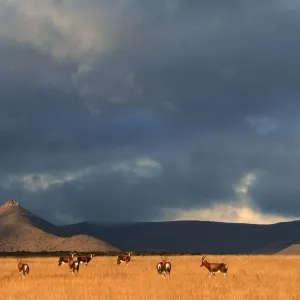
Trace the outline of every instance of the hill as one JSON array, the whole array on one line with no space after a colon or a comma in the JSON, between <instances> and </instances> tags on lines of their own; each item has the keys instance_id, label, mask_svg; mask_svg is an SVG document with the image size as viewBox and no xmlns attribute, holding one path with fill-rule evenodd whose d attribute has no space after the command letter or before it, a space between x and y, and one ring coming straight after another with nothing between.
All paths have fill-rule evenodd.
<instances>
[{"instance_id":1,"label":"hill","mask_svg":"<svg viewBox=\"0 0 300 300\"><path fill-rule=\"evenodd\" d=\"M14 201L9 201L0 207L0 252L9 251L30 251L34 252L43 251L71 251L85 252L92 251L96 252L119 251L131 251L145 253L165 252L170 253L241 254L280 254L284 253L295 254L300 253L300 221L286 222L269 225L262 225L196 221L152 222L120 223L103 223L85 222L64 226L57 226L33 214Z\"/></svg>"},{"instance_id":2,"label":"hill","mask_svg":"<svg viewBox=\"0 0 300 300\"><path fill-rule=\"evenodd\" d=\"M10 200L0 207L0 252L31 251L31 252L50 251L72 251L87 252L91 251L95 252L118 251L119 249L103 241L97 237L93 237L85 234L70 234L64 231L65 230L33 214L21 206L17 201Z\"/></svg>"},{"instance_id":3,"label":"hill","mask_svg":"<svg viewBox=\"0 0 300 300\"><path fill-rule=\"evenodd\" d=\"M257 249L250 254L263 254L267 255L272 254L276 254L280 252L284 249L290 246L291 244L291 242L287 241L278 241L271 243L260 249Z\"/></svg>"},{"instance_id":4,"label":"hill","mask_svg":"<svg viewBox=\"0 0 300 300\"><path fill-rule=\"evenodd\" d=\"M282 255L299 255L300 253L300 244L293 244L286 248L281 250L282 251L280 251L275 254Z\"/></svg>"},{"instance_id":5,"label":"hill","mask_svg":"<svg viewBox=\"0 0 300 300\"><path fill-rule=\"evenodd\" d=\"M175 222L147 222L124 224L109 224L85 222L61 227L70 234L86 234L96 237L100 237L121 249L128 249L139 252L155 252L188 253L229 254L274 254L293 244L300 244L300 221L280 223L269 225L239 224L215 222L193 221L177 221Z\"/></svg>"}]
</instances>

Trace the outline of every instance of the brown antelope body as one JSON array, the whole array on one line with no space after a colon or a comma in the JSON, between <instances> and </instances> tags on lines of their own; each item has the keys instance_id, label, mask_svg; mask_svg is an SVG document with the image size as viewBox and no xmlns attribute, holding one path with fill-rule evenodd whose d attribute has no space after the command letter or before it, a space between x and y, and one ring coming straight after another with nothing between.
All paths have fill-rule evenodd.
<instances>
[{"instance_id":1,"label":"brown antelope body","mask_svg":"<svg viewBox=\"0 0 300 300\"><path fill-rule=\"evenodd\" d=\"M19 261L18 266L19 276L21 276L25 277L27 275L28 277L30 269L28 264L20 262Z\"/></svg>"},{"instance_id":2,"label":"brown antelope body","mask_svg":"<svg viewBox=\"0 0 300 300\"><path fill-rule=\"evenodd\" d=\"M158 263L157 264L156 268L159 275L165 275L163 276L169 275L170 277L171 269L171 263L167 261L167 260L166 256L165 258L162 258L162 261Z\"/></svg>"},{"instance_id":3,"label":"brown antelope body","mask_svg":"<svg viewBox=\"0 0 300 300\"><path fill-rule=\"evenodd\" d=\"M127 254L123 255L119 255L117 258L117 263L118 265L124 262L126 262L127 266L130 261L130 259L132 252L127 252Z\"/></svg>"},{"instance_id":4,"label":"brown antelope body","mask_svg":"<svg viewBox=\"0 0 300 300\"><path fill-rule=\"evenodd\" d=\"M200 266L201 267L205 266L208 270L210 272L210 276L215 276L216 271L217 272L220 272L224 274L224 276L227 276L228 268L228 266L224 263L210 263L206 260L205 259L206 256L203 256L202 258L202 262Z\"/></svg>"},{"instance_id":5,"label":"brown antelope body","mask_svg":"<svg viewBox=\"0 0 300 300\"><path fill-rule=\"evenodd\" d=\"M75 253L73 252L71 252L69 256L65 257L59 257L58 262L58 266L61 266L63 264L68 264L69 262L69 260L70 256L73 260Z\"/></svg>"},{"instance_id":6,"label":"brown antelope body","mask_svg":"<svg viewBox=\"0 0 300 300\"><path fill-rule=\"evenodd\" d=\"M77 259L75 260L73 260L73 257L69 257L68 260L68 265L71 273L73 276L76 270L78 274L79 271L80 263Z\"/></svg>"},{"instance_id":7,"label":"brown antelope body","mask_svg":"<svg viewBox=\"0 0 300 300\"><path fill-rule=\"evenodd\" d=\"M87 266L88 264L92 259L95 255L96 254L91 254L88 256L81 256L77 257L77 261L80 263L85 264Z\"/></svg>"}]
</instances>

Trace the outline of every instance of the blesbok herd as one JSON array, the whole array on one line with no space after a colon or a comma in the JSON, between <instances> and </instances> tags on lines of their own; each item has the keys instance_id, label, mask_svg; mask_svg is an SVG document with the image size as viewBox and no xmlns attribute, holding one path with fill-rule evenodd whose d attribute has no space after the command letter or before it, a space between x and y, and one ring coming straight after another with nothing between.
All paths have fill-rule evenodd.
<instances>
[{"instance_id":1,"label":"blesbok herd","mask_svg":"<svg viewBox=\"0 0 300 300\"><path fill-rule=\"evenodd\" d=\"M59 257L58 262L58 266L65 264L67 264L70 272L73 276L75 272L79 273L80 264L84 264L87 266L95 255L91 253L87 256L77 256L75 259L76 252L70 252L70 256ZM228 271L228 267L225 263L221 262L217 263L211 263L206 260L206 256L202 256L202 260L200 266L201 267L206 267L209 272L211 277L218 273L218 272L223 273L226 278ZM161 261L156 264L156 270L158 274L170 277L171 269L171 263L167 259L167 257L163 256L165 257L161 257ZM30 268L28 264L18 260L18 266L19 276L25 277L29 275ZM124 262L128 265L130 263L131 259L132 252L128 252L125 254L117 256L117 266Z\"/></svg>"},{"instance_id":2,"label":"blesbok herd","mask_svg":"<svg viewBox=\"0 0 300 300\"><path fill-rule=\"evenodd\" d=\"M59 257L58 262L58 266L60 266L63 264L68 264L71 274L74 274L76 270L77 274L79 271L80 264L84 264L87 266L88 264L95 255L91 253L90 255L86 256L78 256L74 261L74 257L76 254L76 252L70 252L70 255L67 257Z\"/></svg>"}]
</instances>

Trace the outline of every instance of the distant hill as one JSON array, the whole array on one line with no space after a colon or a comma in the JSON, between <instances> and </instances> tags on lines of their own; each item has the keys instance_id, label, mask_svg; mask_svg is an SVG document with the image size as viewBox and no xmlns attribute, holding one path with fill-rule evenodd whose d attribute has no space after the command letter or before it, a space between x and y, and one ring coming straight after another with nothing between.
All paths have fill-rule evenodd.
<instances>
[{"instance_id":1,"label":"distant hill","mask_svg":"<svg viewBox=\"0 0 300 300\"><path fill-rule=\"evenodd\" d=\"M281 250L282 251L280 251L275 254L282 255L299 255L300 253L300 244L293 244L286 248Z\"/></svg>"},{"instance_id":2,"label":"distant hill","mask_svg":"<svg viewBox=\"0 0 300 300\"><path fill-rule=\"evenodd\" d=\"M93 223L85 222L61 227L70 234L87 234L95 237L99 237L125 251L130 250L139 252L158 251L156 252L197 253L224 254L274 254L278 252L292 244L300 244L300 221L280 223L269 225L260 225L228 223L196 221L177 221L175 222L147 222L124 224L113 224Z\"/></svg>"},{"instance_id":3,"label":"distant hill","mask_svg":"<svg viewBox=\"0 0 300 300\"><path fill-rule=\"evenodd\" d=\"M31 252L48 251L73 251L87 252L91 251L95 252L118 251L119 249L110 245L98 238L83 234L70 234L65 232L63 228L58 227L51 223L44 220L33 214L21 206L17 201L10 200L0 207L0 252L31 251Z\"/></svg>"},{"instance_id":4,"label":"distant hill","mask_svg":"<svg viewBox=\"0 0 300 300\"><path fill-rule=\"evenodd\" d=\"M258 249L257 249L250 254L266 254L264 255L272 254L276 254L283 250L291 245L291 242L287 241L278 241L274 242L265 246L265 247Z\"/></svg>"},{"instance_id":5,"label":"distant hill","mask_svg":"<svg viewBox=\"0 0 300 300\"><path fill-rule=\"evenodd\" d=\"M72 251L85 252L130 251L144 253L152 252L216 254L265 254L300 253L300 221L286 222L269 225L244 224L198 221L151 222L121 223L101 223L85 222L64 226L57 226L31 213L14 201L9 201L0 207L0 252L7 251Z\"/></svg>"}]
</instances>

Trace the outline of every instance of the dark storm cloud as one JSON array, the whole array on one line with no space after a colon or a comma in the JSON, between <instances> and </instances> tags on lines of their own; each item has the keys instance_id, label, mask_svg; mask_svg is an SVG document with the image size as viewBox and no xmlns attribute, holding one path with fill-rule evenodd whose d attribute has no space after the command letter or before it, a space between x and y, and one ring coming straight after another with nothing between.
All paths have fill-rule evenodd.
<instances>
[{"instance_id":1,"label":"dark storm cloud","mask_svg":"<svg viewBox=\"0 0 300 300\"><path fill-rule=\"evenodd\" d=\"M274 7L270 1L269 6L256 4L243 6L238 5L231 10L216 4L208 6L201 3L183 3L167 23L165 13L154 20L150 17L140 22L145 26L137 26L136 36L125 50L110 55L104 62L100 61L98 67L82 80L82 85L98 91L96 99L93 99L93 105L102 107L101 93L108 94L109 100L117 99L137 105L162 106L164 102L171 102L179 111L176 121L201 123L201 126L209 127L222 124L235 124L251 114L267 114L282 104L282 97L294 98L299 91L298 79L300 67L298 58L299 41L295 35L300 28L296 12L286 12ZM132 87L126 86L126 77L132 73ZM285 104L286 110L292 104L288 101ZM98 82L104 82L104 86Z\"/></svg>"},{"instance_id":2,"label":"dark storm cloud","mask_svg":"<svg viewBox=\"0 0 300 300\"><path fill-rule=\"evenodd\" d=\"M300 42L297 36L300 29L299 6L292 1L216 1L89 1L83 8L79 1L55 1L51 4L42 5L32 13L33 1L26 0L19 9L13 5L5 7L7 14L0 20L8 25L0 32L0 133L1 199L15 198L25 206L55 221L62 221L63 215L79 220L151 220L163 217L163 208L187 209L201 208L235 199L233 187L245 173L254 172L258 179L249 189L254 205L263 211L290 216L300 216L299 192L296 178L300 176L298 153L299 123L297 116L299 112ZM41 16L46 14L48 18L46 23Z\"/></svg>"}]
</instances>

